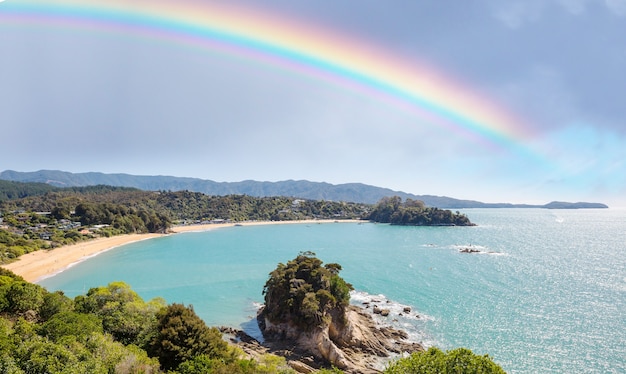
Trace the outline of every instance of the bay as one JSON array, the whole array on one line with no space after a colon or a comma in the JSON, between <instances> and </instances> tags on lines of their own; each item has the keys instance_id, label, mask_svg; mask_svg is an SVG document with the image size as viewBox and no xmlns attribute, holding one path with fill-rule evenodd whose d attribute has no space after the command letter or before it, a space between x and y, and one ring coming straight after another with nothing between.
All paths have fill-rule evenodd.
<instances>
[{"instance_id":1,"label":"bay","mask_svg":"<svg viewBox=\"0 0 626 374\"><path fill-rule=\"evenodd\" d=\"M280 262L286 263L303 251L312 251L326 263L335 262L343 265L341 275L354 286L353 304L375 297L392 309L392 316L384 321L408 331L413 339L445 349L465 346L480 354L488 354L509 373L529 373L546 372L625 373L626 366L626 210L471 209L463 211L478 227L404 227L367 223L305 224L232 227L203 232L179 234L131 244L103 253L39 283L50 290L62 290L69 296L87 293L88 288L123 280L144 298L163 297L168 302L192 304L196 312L210 325L229 325L256 334L253 318L263 299L262 290L269 273ZM413 313L400 316L403 306L411 306ZM459 253L460 249L470 247L482 253Z\"/></svg>"}]
</instances>

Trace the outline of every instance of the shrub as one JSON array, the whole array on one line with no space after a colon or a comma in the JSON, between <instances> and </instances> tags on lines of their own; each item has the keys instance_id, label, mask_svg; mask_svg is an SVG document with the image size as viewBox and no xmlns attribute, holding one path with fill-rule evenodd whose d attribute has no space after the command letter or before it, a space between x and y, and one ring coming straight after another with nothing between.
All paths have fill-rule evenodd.
<instances>
[{"instance_id":1,"label":"shrub","mask_svg":"<svg viewBox=\"0 0 626 374\"><path fill-rule=\"evenodd\" d=\"M227 358L229 351L227 343L223 340L220 331L213 327L209 328L195 312L192 306L187 307L181 304L174 303L162 309L157 315L158 320L156 336L152 339L150 350L153 355L159 358L162 367L167 370L174 369L183 362L191 359L195 356L204 355L209 359L220 358Z\"/></svg>"},{"instance_id":2,"label":"shrub","mask_svg":"<svg viewBox=\"0 0 626 374\"><path fill-rule=\"evenodd\" d=\"M417 374L426 373L449 374L505 374L504 370L498 365L492 361L488 355L481 356L474 354L471 350L464 348L459 348L445 352L435 347L431 347L426 351L413 353L409 357L400 359L389 366L384 372L386 374Z\"/></svg>"}]
</instances>

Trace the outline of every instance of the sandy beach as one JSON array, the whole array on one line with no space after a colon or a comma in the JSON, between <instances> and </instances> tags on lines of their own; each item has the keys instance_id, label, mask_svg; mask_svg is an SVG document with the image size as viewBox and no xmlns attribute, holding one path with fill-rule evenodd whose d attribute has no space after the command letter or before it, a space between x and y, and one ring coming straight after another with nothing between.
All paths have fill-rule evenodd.
<instances>
[{"instance_id":1,"label":"sandy beach","mask_svg":"<svg viewBox=\"0 0 626 374\"><path fill-rule=\"evenodd\" d=\"M22 277L29 282L35 282L40 279L54 275L66 269L73 264L116 247L134 242L163 236L165 234L130 234L104 238L100 238L71 245L61 247L50 250L42 250L25 254L13 263L1 265L0 266L9 270ZM187 232L194 232L211 230L225 227L258 225L279 224L314 224L341 222L360 222L356 220L335 221L331 220L302 220L298 221L260 221L237 223L212 224L196 225L175 226L171 228L172 234Z\"/></svg>"}]
</instances>

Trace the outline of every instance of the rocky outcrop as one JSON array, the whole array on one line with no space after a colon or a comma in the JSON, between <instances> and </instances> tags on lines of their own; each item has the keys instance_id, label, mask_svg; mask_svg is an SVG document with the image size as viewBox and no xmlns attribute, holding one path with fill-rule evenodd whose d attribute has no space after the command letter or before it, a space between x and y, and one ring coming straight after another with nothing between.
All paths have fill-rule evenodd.
<instances>
[{"instance_id":1,"label":"rocky outcrop","mask_svg":"<svg viewBox=\"0 0 626 374\"><path fill-rule=\"evenodd\" d=\"M459 252L462 253L481 253L481 251L480 250L469 247L466 247L459 249Z\"/></svg>"},{"instance_id":2,"label":"rocky outcrop","mask_svg":"<svg viewBox=\"0 0 626 374\"><path fill-rule=\"evenodd\" d=\"M341 265L334 263L323 265L322 261L316 258L314 252L301 252L296 258L284 264L280 263L275 270L271 272L263 290L265 305L259 312L257 320L267 346L275 353L307 364L331 366L337 367L349 373L370 373L377 372L384 367L384 362L392 353L411 352L423 349L421 345L406 342L407 334L389 327L381 328L375 323L371 314L358 307L350 305L350 292L354 288L339 276ZM388 316L391 311L374 306L379 314Z\"/></svg>"},{"instance_id":3,"label":"rocky outcrop","mask_svg":"<svg viewBox=\"0 0 626 374\"><path fill-rule=\"evenodd\" d=\"M329 324L321 326L310 331L304 331L288 323L274 324L264 317L264 312L261 308L258 317L259 325L265 337L265 346L274 353L287 356L284 351L289 351L290 355L309 358L308 366L315 367L333 365L349 373L379 373L392 355L423 350L421 344L408 342L406 333L389 327L378 326L369 313L356 306L348 306L343 317L335 316ZM315 359L310 363L311 355Z\"/></svg>"}]
</instances>

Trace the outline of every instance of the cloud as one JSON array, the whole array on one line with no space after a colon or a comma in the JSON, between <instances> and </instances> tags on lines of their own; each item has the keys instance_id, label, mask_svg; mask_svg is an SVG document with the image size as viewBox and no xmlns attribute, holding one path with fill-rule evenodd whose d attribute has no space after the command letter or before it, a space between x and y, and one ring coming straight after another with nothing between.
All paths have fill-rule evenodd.
<instances>
[{"instance_id":1,"label":"cloud","mask_svg":"<svg viewBox=\"0 0 626 374\"><path fill-rule=\"evenodd\" d=\"M589 0L557 0L557 3L567 10L569 12L572 14L577 15L584 13L586 10L587 4L591 1Z\"/></svg>"},{"instance_id":2,"label":"cloud","mask_svg":"<svg viewBox=\"0 0 626 374\"><path fill-rule=\"evenodd\" d=\"M626 0L605 0L605 4L609 9L611 11L616 15L622 17L626 17Z\"/></svg>"},{"instance_id":3,"label":"cloud","mask_svg":"<svg viewBox=\"0 0 626 374\"><path fill-rule=\"evenodd\" d=\"M496 95L508 102L512 109L527 119L527 123L533 127L532 131L539 133L563 126L570 121L577 118L580 114L576 92L570 89L569 84L564 74L558 68L547 65L536 64L527 68L523 75L512 77L497 89Z\"/></svg>"},{"instance_id":4,"label":"cloud","mask_svg":"<svg viewBox=\"0 0 626 374\"><path fill-rule=\"evenodd\" d=\"M522 27L525 23L533 22L540 18L544 7L544 2L536 0L528 0L526 1L510 1L508 2L498 1L492 4L494 17L512 29L516 29Z\"/></svg>"},{"instance_id":5,"label":"cloud","mask_svg":"<svg viewBox=\"0 0 626 374\"><path fill-rule=\"evenodd\" d=\"M626 15L626 0L483 0L479 5L462 2L451 11L448 3L400 1L391 8L379 2L323 2L289 2L290 19L300 19L340 31L362 41L436 67L447 76L458 77L458 81L513 117L527 119L536 137L527 146L546 155L547 162L506 149L494 150L406 112L388 102L341 85L255 61L169 43L86 32L62 33L31 27L23 29L1 25L0 49L8 56L0 60L0 117L4 137L18 140L5 145L5 153L21 155L12 159L10 168L21 170L51 169L179 175L229 181L241 180L309 179L334 183L361 182L418 193L427 193L490 201L518 201L570 198L577 200L601 190L612 196L624 191L626 131L622 122L626 112L621 100L626 94L623 67L626 62L621 15ZM272 12L284 11L284 0L246 3L249 7L261 6Z\"/></svg>"},{"instance_id":6,"label":"cloud","mask_svg":"<svg viewBox=\"0 0 626 374\"><path fill-rule=\"evenodd\" d=\"M597 0L557 0L559 4L571 13L577 15L584 14L587 10L588 6L592 5L596 5L601 2ZM618 16L626 16L626 0L604 0L603 2L607 9L615 15Z\"/></svg>"},{"instance_id":7,"label":"cloud","mask_svg":"<svg viewBox=\"0 0 626 374\"><path fill-rule=\"evenodd\" d=\"M515 0L513 1L497 1L490 3L491 11L494 18L495 18L511 29L518 29L546 17L554 17L556 12L560 9L574 16L582 16L588 13L590 7L594 7L600 4L615 16L626 17L626 0L533 0L521 1Z\"/></svg>"}]
</instances>

